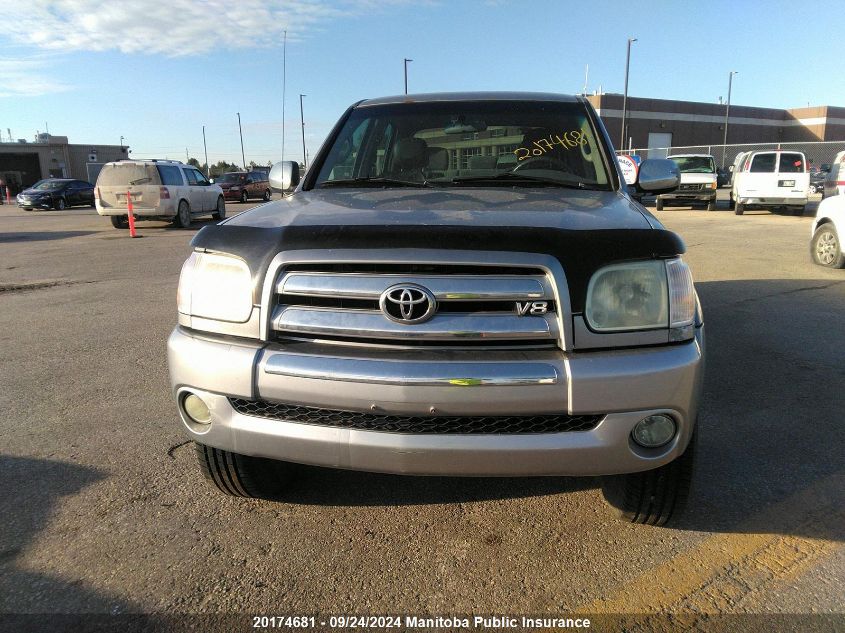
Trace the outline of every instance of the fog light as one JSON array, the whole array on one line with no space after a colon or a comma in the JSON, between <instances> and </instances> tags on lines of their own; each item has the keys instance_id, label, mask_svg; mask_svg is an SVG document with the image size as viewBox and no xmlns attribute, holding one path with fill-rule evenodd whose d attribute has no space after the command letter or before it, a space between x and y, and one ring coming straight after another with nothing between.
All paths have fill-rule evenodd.
<instances>
[{"instance_id":1,"label":"fog light","mask_svg":"<svg viewBox=\"0 0 845 633\"><path fill-rule=\"evenodd\" d=\"M641 420L637 423L632 431L632 437L637 444L647 448L654 448L662 446L669 442L674 437L676 430L676 425L673 419L666 415L658 414L649 416Z\"/></svg>"},{"instance_id":2,"label":"fog light","mask_svg":"<svg viewBox=\"0 0 845 633\"><path fill-rule=\"evenodd\" d=\"M192 421L201 424L208 424L212 421L209 408L200 397L190 392L183 400L183 407L186 413Z\"/></svg>"}]
</instances>

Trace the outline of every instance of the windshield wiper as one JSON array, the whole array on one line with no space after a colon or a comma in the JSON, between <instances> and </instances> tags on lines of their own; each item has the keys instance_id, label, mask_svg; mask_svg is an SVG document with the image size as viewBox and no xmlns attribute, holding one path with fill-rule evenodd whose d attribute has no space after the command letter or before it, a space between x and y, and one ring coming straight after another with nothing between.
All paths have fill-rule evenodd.
<instances>
[{"instance_id":1,"label":"windshield wiper","mask_svg":"<svg viewBox=\"0 0 845 633\"><path fill-rule=\"evenodd\" d=\"M518 181L526 182L532 184L540 184L548 186L579 189L591 189L585 183L579 182L570 182L560 181L543 177L511 172L502 172L494 175L484 176L465 176L452 178L450 182L458 184L465 183L472 183L495 182L509 181L515 183Z\"/></svg>"},{"instance_id":2,"label":"windshield wiper","mask_svg":"<svg viewBox=\"0 0 845 633\"><path fill-rule=\"evenodd\" d=\"M360 177L356 178L323 181L316 186L321 188L337 186L366 187L406 187L429 188L434 186L427 181L412 181L383 177Z\"/></svg>"}]
</instances>

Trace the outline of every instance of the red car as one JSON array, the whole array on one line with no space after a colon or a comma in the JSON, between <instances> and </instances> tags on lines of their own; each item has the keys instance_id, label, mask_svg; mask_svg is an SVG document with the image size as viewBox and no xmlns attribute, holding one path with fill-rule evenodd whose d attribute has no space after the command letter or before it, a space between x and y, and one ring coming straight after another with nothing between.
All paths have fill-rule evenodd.
<instances>
[{"instance_id":1,"label":"red car","mask_svg":"<svg viewBox=\"0 0 845 633\"><path fill-rule=\"evenodd\" d=\"M224 200L233 200L245 203L250 198L260 198L267 202L272 198L267 173L259 171L251 172L231 172L214 179L214 183L219 185L223 190Z\"/></svg>"}]
</instances>

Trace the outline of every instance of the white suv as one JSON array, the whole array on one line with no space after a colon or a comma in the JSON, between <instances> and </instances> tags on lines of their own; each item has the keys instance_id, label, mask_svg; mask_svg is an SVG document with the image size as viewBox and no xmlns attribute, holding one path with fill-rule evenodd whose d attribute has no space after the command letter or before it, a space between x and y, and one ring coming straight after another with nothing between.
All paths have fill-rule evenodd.
<instances>
[{"instance_id":1,"label":"white suv","mask_svg":"<svg viewBox=\"0 0 845 633\"><path fill-rule=\"evenodd\" d=\"M833 268L845 268L845 254L842 247L841 236L845 231L845 196L838 195L824 199L818 206L817 213L811 228L811 255L815 263L822 266Z\"/></svg>"},{"instance_id":2,"label":"white suv","mask_svg":"<svg viewBox=\"0 0 845 633\"><path fill-rule=\"evenodd\" d=\"M219 185L213 184L197 169L178 161L160 160L123 160L105 164L98 177L94 192L97 212L103 216L110 216L114 228L126 228L128 224L128 201L131 196L134 218L172 221L176 227L188 228L193 217L209 214L216 220L225 219L225 203L222 189Z\"/></svg>"}]
</instances>

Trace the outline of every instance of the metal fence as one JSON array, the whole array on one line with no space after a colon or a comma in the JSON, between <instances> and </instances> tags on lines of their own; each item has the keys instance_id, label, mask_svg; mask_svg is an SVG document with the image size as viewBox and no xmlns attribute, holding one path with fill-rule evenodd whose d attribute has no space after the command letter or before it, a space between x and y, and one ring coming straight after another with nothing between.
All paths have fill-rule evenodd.
<instances>
[{"instance_id":1,"label":"metal fence","mask_svg":"<svg viewBox=\"0 0 845 633\"><path fill-rule=\"evenodd\" d=\"M737 155L742 152L760 150L793 150L803 152L812 166L819 167L824 164L831 164L836 154L841 151L845 150L845 140L841 141L809 142L743 144L686 146L655 148L642 148L625 151L617 150L617 154L635 155L639 156L644 160L650 158L664 158L669 155L678 154L709 154L714 157L718 166L728 166L732 165Z\"/></svg>"}]
</instances>

